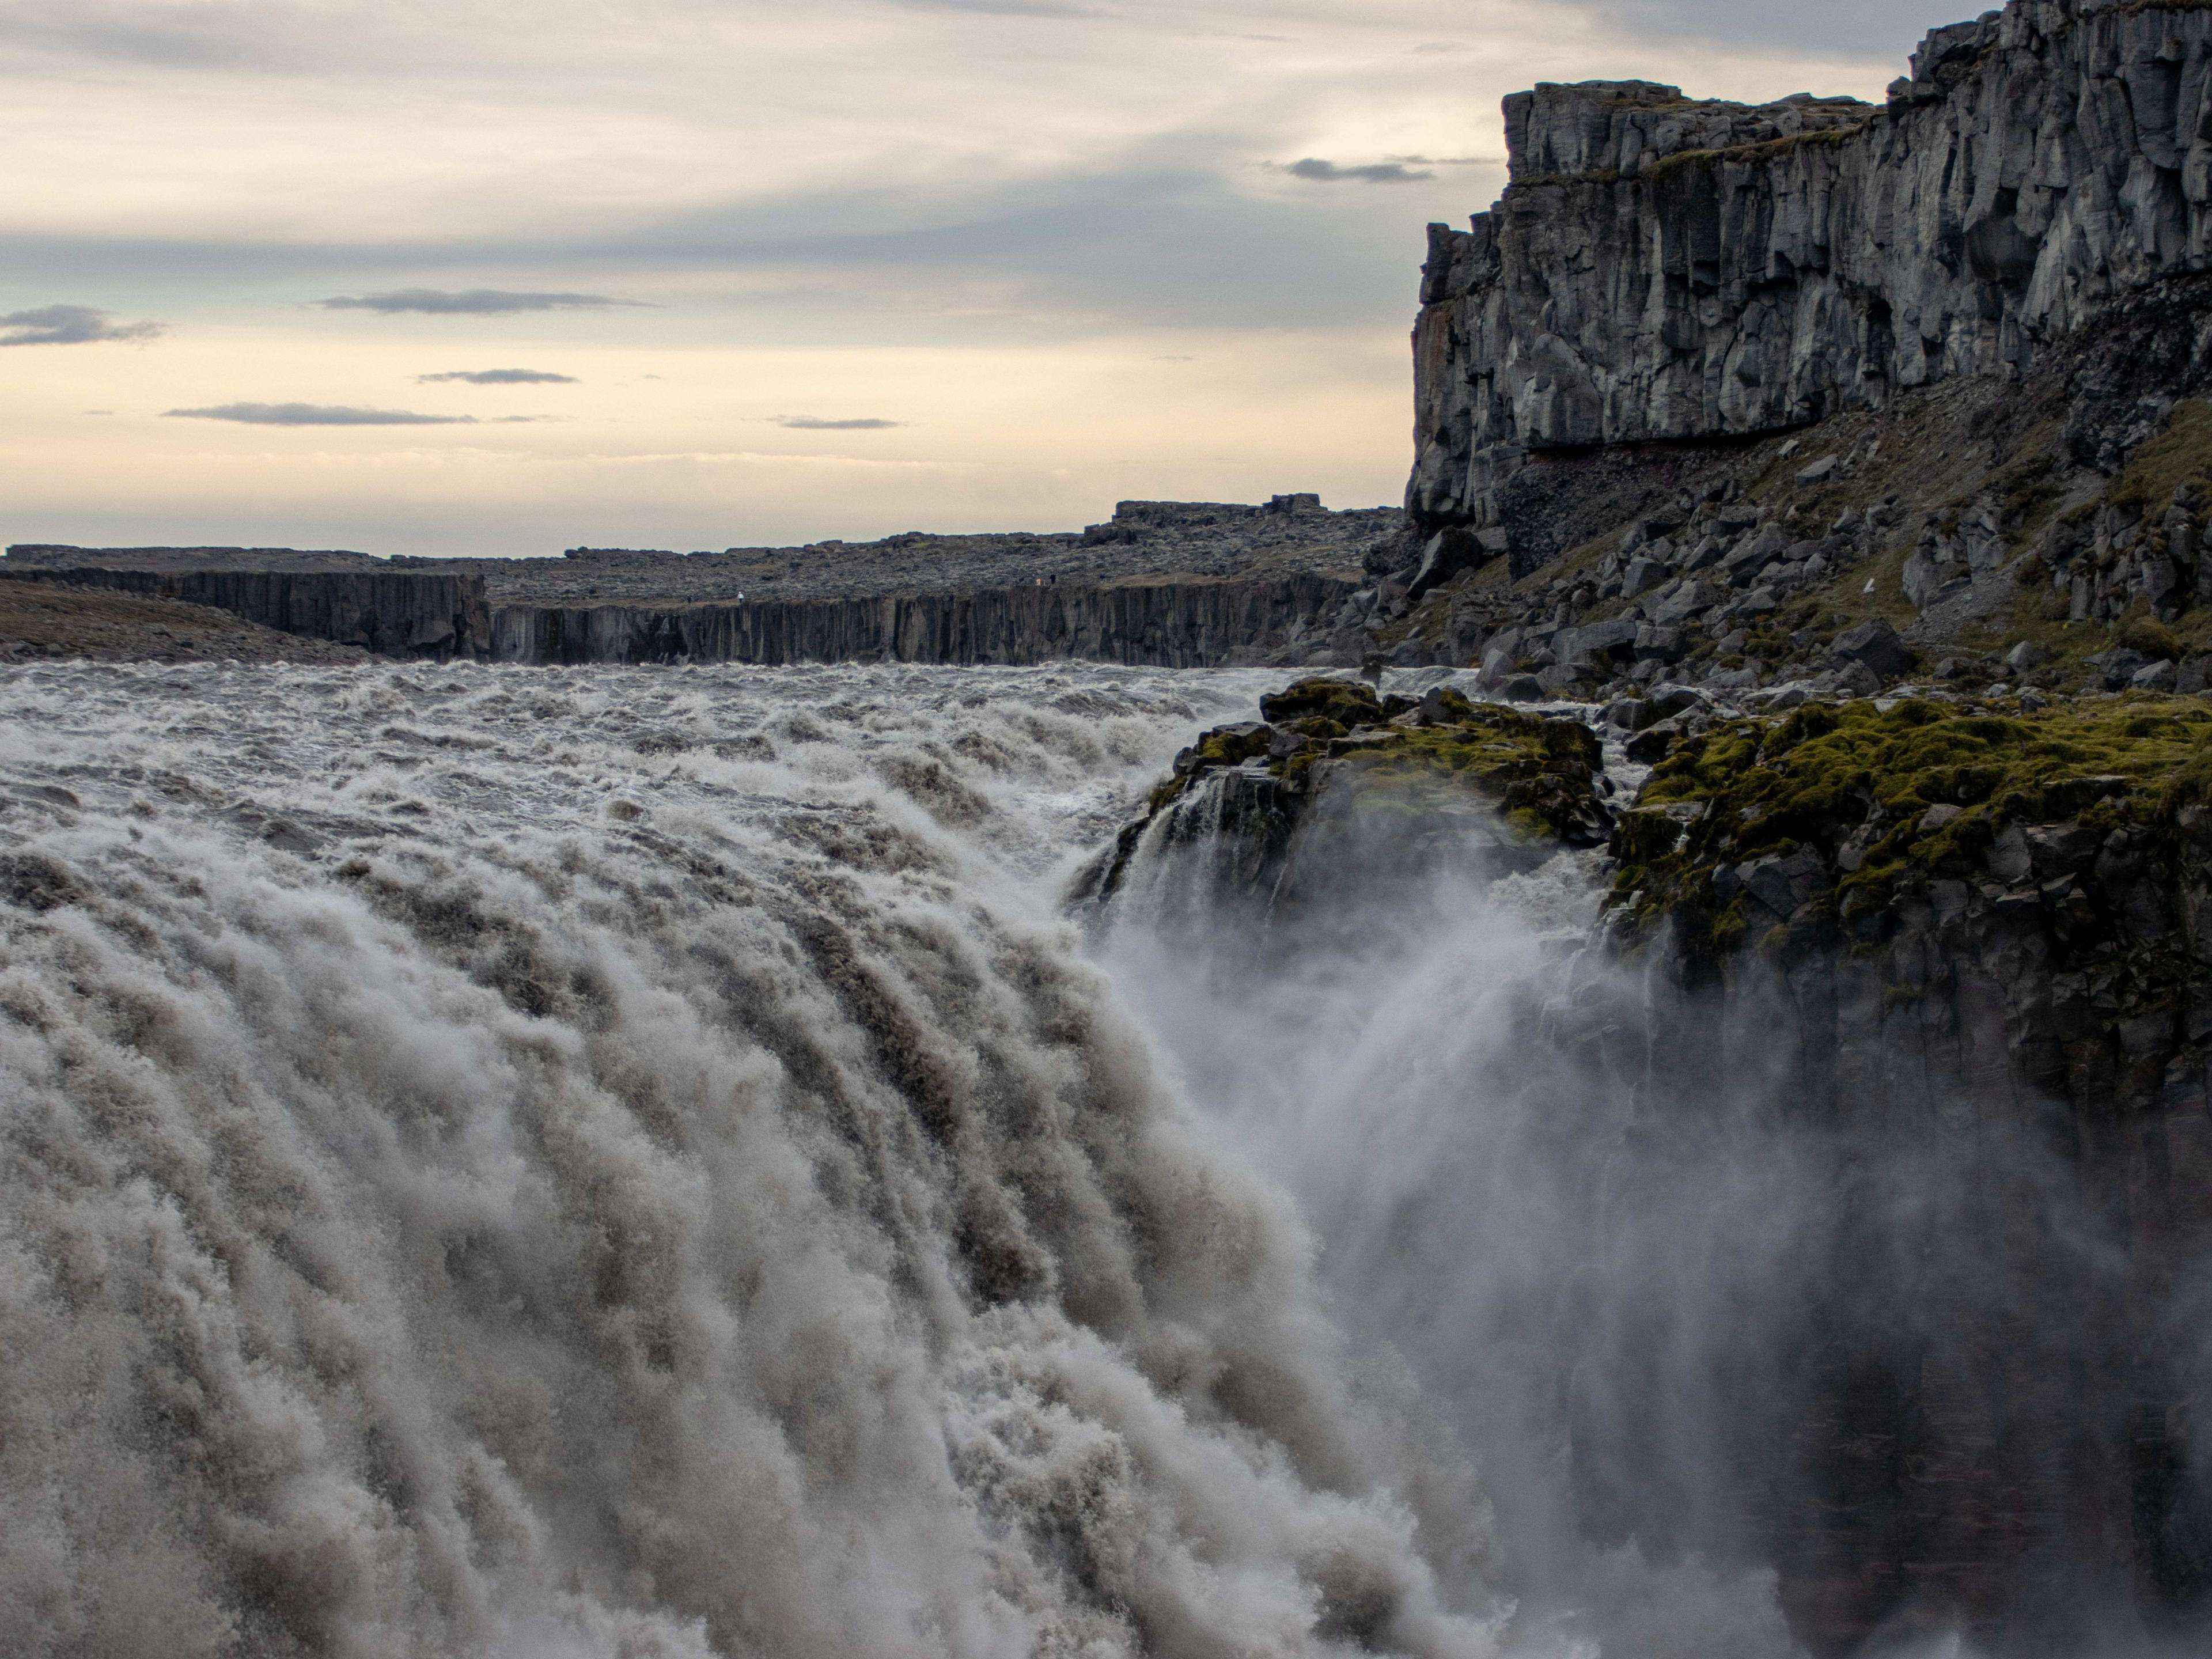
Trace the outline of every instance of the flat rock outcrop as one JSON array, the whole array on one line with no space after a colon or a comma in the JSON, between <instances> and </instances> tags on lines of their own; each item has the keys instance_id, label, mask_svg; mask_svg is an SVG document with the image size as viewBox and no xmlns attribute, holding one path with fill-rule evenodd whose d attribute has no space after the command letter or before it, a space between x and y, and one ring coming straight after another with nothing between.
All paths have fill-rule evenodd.
<instances>
[{"instance_id":1,"label":"flat rock outcrop","mask_svg":"<svg viewBox=\"0 0 2212 1659\"><path fill-rule=\"evenodd\" d=\"M1802 95L1757 107L1686 100L1676 88L1642 82L1543 86L1506 102L1511 182L1502 201L1464 232L1433 226L1415 340L1417 454L1407 504L1424 526L1503 523L1500 489L1534 455L1601 446L1761 434L1884 404L1900 392L1960 375L2018 373L2119 296L2206 263L2212 232L2212 12L2098 0L2014 0L2000 13L1929 33L1883 107Z\"/></svg>"},{"instance_id":2,"label":"flat rock outcrop","mask_svg":"<svg viewBox=\"0 0 2212 1659\"><path fill-rule=\"evenodd\" d=\"M392 568L480 574L495 607L804 601L981 592L1033 584L1089 586L1165 579L1253 579L1357 573L1368 550L1400 534L1403 517L1396 507L1329 511L1313 495L1291 495L1260 504L1122 501L1111 519L1073 532L940 534L913 531L868 541L830 540L793 547L738 547L685 554L663 550L574 548L558 559L394 559Z\"/></svg>"}]
</instances>

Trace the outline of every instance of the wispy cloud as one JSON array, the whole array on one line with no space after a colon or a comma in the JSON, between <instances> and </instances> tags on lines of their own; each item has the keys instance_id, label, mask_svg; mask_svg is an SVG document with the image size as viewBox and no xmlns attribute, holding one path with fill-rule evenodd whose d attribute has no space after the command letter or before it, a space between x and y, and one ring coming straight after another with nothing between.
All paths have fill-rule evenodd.
<instances>
[{"instance_id":1,"label":"wispy cloud","mask_svg":"<svg viewBox=\"0 0 2212 1659\"><path fill-rule=\"evenodd\" d=\"M477 371L457 371L416 375L416 382L424 384L457 382L483 386L500 386L536 384L578 384L576 378L556 373L519 368L504 368Z\"/></svg>"},{"instance_id":2,"label":"wispy cloud","mask_svg":"<svg viewBox=\"0 0 2212 1659\"><path fill-rule=\"evenodd\" d=\"M1433 172L1412 168L1395 161L1344 167L1321 158L1307 157L1279 169L1304 180L1328 183L1403 184L1433 180Z\"/></svg>"},{"instance_id":3,"label":"wispy cloud","mask_svg":"<svg viewBox=\"0 0 2212 1659\"><path fill-rule=\"evenodd\" d=\"M349 406L333 406L295 403L274 404L240 402L209 407L173 409L164 412L167 416L210 419L250 424L292 427L319 426L404 426L476 423L476 416L447 416Z\"/></svg>"},{"instance_id":4,"label":"wispy cloud","mask_svg":"<svg viewBox=\"0 0 2212 1659\"><path fill-rule=\"evenodd\" d=\"M68 344L149 339L163 333L163 325L155 322L116 323L105 311L78 305L58 305L0 314L0 346Z\"/></svg>"},{"instance_id":5,"label":"wispy cloud","mask_svg":"<svg viewBox=\"0 0 2212 1659\"><path fill-rule=\"evenodd\" d=\"M316 302L322 309L364 310L386 314L406 313L455 315L491 315L562 310L595 310L622 307L642 307L649 303L595 295L568 292L523 292L480 289L456 291L416 288L357 295L335 295Z\"/></svg>"},{"instance_id":6,"label":"wispy cloud","mask_svg":"<svg viewBox=\"0 0 2212 1659\"><path fill-rule=\"evenodd\" d=\"M775 416L775 423L788 429L817 431L863 431L888 429L902 426L907 422L877 417L830 418L807 416Z\"/></svg>"},{"instance_id":7,"label":"wispy cloud","mask_svg":"<svg viewBox=\"0 0 2212 1659\"><path fill-rule=\"evenodd\" d=\"M956 10L1003 15L1019 15L1058 18L1083 18L1094 16L1097 14L1091 8L1059 0L901 0L906 6L928 9Z\"/></svg>"}]
</instances>

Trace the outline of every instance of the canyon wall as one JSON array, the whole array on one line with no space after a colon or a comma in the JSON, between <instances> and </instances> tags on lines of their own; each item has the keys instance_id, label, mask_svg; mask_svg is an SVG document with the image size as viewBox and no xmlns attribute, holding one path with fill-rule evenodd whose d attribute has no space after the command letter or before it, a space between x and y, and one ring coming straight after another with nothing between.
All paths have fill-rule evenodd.
<instances>
[{"instance_id":1,"label":"canyon wall","mask_svg":"<svg viewBox=\"0 0 2212 1659\"><path fill-rule=\"evenodd\" d=\"M223 610L283 633L354 645L388 656L483 657L489 653L492 623L482 577L323 570L295 571L219 568L143 570L10 565L0 566L0 576L172 598Z\"/></svg>"},{"instance_id":2,"label":"canyon wall","mask_svg":"<svg viewBox=\"0 0 2212 1659\"><path fill-rule=\"evenodd\" d=\"M1307 573L1259 579L1104 584L1036 583L969 592L711 604L487 605L484 579L453 574L214 569L126 569L0 566L0 576L161 595L226 610L285 633L350 644L390 656L469 657L521 664L733 662L763 665L865 661L1015 665L1073 659L1170 668L1257 664L1280 654L1302 661L1328 656L1334 624L1357 582Z\"/></svg>"},{"instance_id":3,"label":"canyon wall","mask_svg":"<svg viewBox=\"0 0 2212 1659\"><path fill-rule=\"evenodd\" d=\"M1417 450L1407 506L1424 527L1511 526L1504 486L1534 456L1607 446L1747 436L1805 424L1952 376L2016 374L2112 301L2174 273L2204 269L2212 244L2212 11L2091 0L2014 0L2000 13L1930 33L1883 106L1804 95L1757 107L1685 99L1677 88L1641 82L1545 85L1506 100L1510 182L1503 199L1465 232L1432 226L1415 339Z\"/></svg>"},{"instance_id":4,"label":"canyon wall","mask_svg":"<svg viewBox=\"0 0 2212 1659\"><path fill-rule=\"evenodd\" d=\"M1342 579L1301 574L1269 580L1107 585L1036 584L970 592L817 600L773 600L721 605L500 608L490 621L494 659L527 663L725 661L770 665L801 662L870 661L1017 665L1072 658L1168 668L1260 663L1273 652L1321 647L1331 618L1358 586Z\"/></svg>"}]
</instances>

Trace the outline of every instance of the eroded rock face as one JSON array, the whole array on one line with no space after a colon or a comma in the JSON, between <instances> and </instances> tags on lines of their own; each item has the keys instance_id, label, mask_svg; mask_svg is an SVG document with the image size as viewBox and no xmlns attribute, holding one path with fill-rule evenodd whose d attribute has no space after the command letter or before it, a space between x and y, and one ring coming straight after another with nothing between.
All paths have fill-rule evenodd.
<instances>
[{"instance_id":1,"label":"eroded rock face","mask_svg":"<svg viewBox=\"0 0 2212 1659\"><path fill-rule=\"evenodd\" d=\"M1765 1540L1793 1625L1820 1655L1964 1629L1984 1651L2075 1654L2203 1632L2212 1593L2212 1464L2194 1410L2205 1381L2202 1289L2212 1246L2212 1127L2206 1089L2212 1032L2212 813L2203 805L2206 712L2177 700L2083 706L2022 721L1948 714L1929 704L1804 709L1784 720L1736 721L1678 745L1620 823L1613 943L1649 967L1647 1085L1678 1126L1705 1109L1681 1079L1754 1079L1771 1110L1815 1144L1831 1216L1789 1346L1802 1364L1788 1403L1739 1485L1744 1529ZM1597 1518L1662 1540L1670 1522L1607 1492Z\"/></svg>"},{"instance_id":2,"label":"eroded rock face","mask_svg":"<svg viewBox=\"0 0 2212 1659\"><path fill-rule=\"evenodd\" d=\"M490 653L491 622L482 578L453 574L394 574L370 562L367 569L131 568L15 566L11 561L0 577L165 597L224 611L282 633L353 646L392 657L483 658Z\"/></svg>"},{"instance_id":3,"label":"eroded rock face","mask_svg":"<svg viewBox=\"0 0 2212 1659\"><path fill-rule=\"evenodd\" d=\"M1265 580L1081 585L1035 584L969 592L702 605L501 607L492 616L493 654L497 660L527 663L732 661L768 665L852 660L1018 665L1073 659L1175 667L1254 665L1280 654L1297 661L1327 649L1330 618L1358 589L1350 580L1303 574Z\"/></svg>"},{"instance_id":4,"label":"eroded rock face","mask_svg":"<svg viewBox=\"0 0 2212 1659\"><path fill-rule=\"evenodd\" d=\"M1498 490L1534 453L1590 446L1762 433L1884 403L1894 392L1960 374L2017 372L2116 298L2206 262L2212 222L2212 11L2073 0L2014 0L2000 15L1931 33L1884 106L1802 97L1759 107L1685 100L1675 88L1640 82L1545 86L1507 100L1510 189L1467 233L1432 226L1416 341L1417 457L1407 505L1424 526L1501 524Z\"/></svg>"}]
</instances>

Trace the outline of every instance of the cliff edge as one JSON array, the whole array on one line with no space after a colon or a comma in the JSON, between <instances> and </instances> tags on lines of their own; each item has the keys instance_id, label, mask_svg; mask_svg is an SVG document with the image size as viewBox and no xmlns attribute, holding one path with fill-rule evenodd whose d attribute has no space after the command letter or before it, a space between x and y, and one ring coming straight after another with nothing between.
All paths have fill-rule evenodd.
<instances>
[{"instance_id":1,"label":"cliff edge","mask_svg":"<svg viewBox=\"0 0 2212 1659\"><path fill-rule=\"evenodd\" d=\"M2103 0L2014 0L2001 12L1930 33L1882 106L1802 94L1758 107L1689 100L1675 88L1638 82L1540 86L1505 102L1510 182L1503 199L1464 232L1432 226L1415 345L1416 457L1407 506L1424 526L1512 527L1500 489L1534 455L1600 446L1760 435L1886 404L1901 392L1966 375L2017 376L2120 297L2206 264L2212 236L2212 10Z\"/></svg>"}]
</instances>

